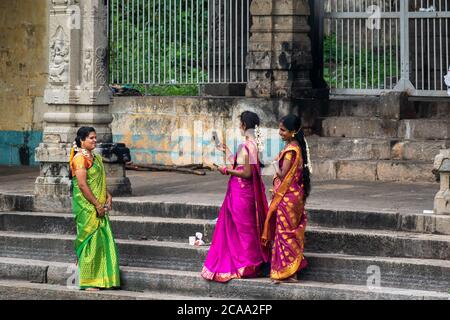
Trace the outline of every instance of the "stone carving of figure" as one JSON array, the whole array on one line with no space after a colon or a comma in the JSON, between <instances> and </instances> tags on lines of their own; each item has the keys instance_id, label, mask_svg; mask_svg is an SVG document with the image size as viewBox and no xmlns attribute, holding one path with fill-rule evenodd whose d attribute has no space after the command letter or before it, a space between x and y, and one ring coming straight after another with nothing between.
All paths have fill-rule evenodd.
<instances>
[{"instance_id":1,"label":"stone carving of figure","mask_svg":"<svg viewBox=\"0 0 450 320\"><path fill-rule=\"evenodd\" d=\"M51 82L68 82L68 77L69 49L65 39L64 33L61 27L59 26L53 39L50 48L50 56L49 73L49 77Z\"/></svg>"},{"instance_id":2,"label":"stone carving of figure","mask_svg":"<svg viewBox=\"0 0 450 320\"><path fill-rule=\"evenodd\" d=\"M83 69L84 76L84 80L87 82L91 82L92 80L92 66L93 60L92 53L91 51L87 51L85 52L84 67L84 71Z\"/></svg>"}]
</instances>

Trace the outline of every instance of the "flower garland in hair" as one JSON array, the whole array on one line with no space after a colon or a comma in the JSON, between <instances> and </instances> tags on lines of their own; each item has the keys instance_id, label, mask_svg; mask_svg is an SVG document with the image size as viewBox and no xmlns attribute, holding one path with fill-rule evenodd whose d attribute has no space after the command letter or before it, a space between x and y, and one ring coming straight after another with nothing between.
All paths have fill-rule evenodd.
<instances>
[{"instance_id":1,"label":"flower garland in hair","mask_svg":"<svg viewBox=\"0 0 450 320\"><path fill-rule=\"evenodd\" d=\"M89 157L90 157L90 154L86 151L88 150L78 147L76 141L74 141L70 157L71 161L76 153L81 152L84 156ZM91 152L92 156L94 156L94 154L95 153Z\"/></svg>"},{"instance_id":2,"label":"flower garland in hair","mask_svg":"<svg viewBox=\"0 0 450 320\"><path fill-rule=\"evenodd\" d=\"M303 137L305 142L307 155L307 160L308 162L306 166L307 166L311 175L313 174L312 163L311 164L310 151L309 146L307 141L305 137Z\"/></svg>"},{"instance_id":3,"label":"flower garland in hair","mask_svg":"<svg viewBox=\"0 0 450 320\"><path fill-rule=\"evenodd\" d=\"M261 152L264 150L264 141L261 129L257 124L255 127L255 140L257 147L258 151Z\"/></svg>"}]
</instances>

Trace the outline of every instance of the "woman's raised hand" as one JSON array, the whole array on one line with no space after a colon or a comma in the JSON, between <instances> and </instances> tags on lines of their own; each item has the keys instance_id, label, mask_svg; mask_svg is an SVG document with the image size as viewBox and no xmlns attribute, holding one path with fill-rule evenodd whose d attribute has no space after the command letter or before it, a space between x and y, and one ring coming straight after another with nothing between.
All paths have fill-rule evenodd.
<instances>
[{"instance_id":1,"label":"woman's raised hand","mask_svg":"<svg viewBox=\"0 0 450 320\"><path fill-rule=\"evenodd\" d=\"M228 148L227 148L226 144L220 143L217 147L218 150L223 152L226 153Z\"/></svg>"}]
</instances>

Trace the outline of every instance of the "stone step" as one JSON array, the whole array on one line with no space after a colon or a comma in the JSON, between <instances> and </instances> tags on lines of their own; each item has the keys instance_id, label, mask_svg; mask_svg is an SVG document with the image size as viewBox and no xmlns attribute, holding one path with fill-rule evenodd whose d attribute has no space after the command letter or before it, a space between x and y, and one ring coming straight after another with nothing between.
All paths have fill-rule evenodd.
<instances>
[{"instance_id":1,"label":"stone step","mask_svg":"<svg viewBox=\"0 0 450 320\"><path fill-rule=\"evenodd\" d=\"M359 211L337 210L319 209L307 206L308 218L308 223L312 225L339 228L375 229L427 233L446 234L450 234L450 216L436 215L412 214L402 214L394 212L381 212ZM136 200L131 198L122 198L114 202L114 210L110 213L113 219L117 216L139 216L173 218L187 218L213 220L217 218L221 206L202 205L200 204Z\"/></svg>"},{"instance_id":2,"label":"stone step","mask_svg":"<svg viewBox=\"0 0 450 320\"><path fill-rule=\"evenodd\" d=\"M195 297L202 299L220 298L247 299L385 299L448 299L448 293L446 293L443 284L435 282L440 291L428 290L404 289L387 287L388 282L383 282L383 273L381 273L381 286L376 288L367 287L367 281L360 285L354 284L343 284L313 281L308 279L308 273L301 274L299 283L280 284L276 286L276 291L268 278L243 279L231 281L225 285L218 283L203 280L198 272L193 272L151 268L121 267L122 289L126 291L103 291L93 294L67 288L67 280L75 266L68 264L40 261L0 258L0 276L4 279L10 279L0 281L0 297L18 297L31 293L31 288L37 291L41 287L44 291L62 289L62 297L72 294L82 299L86 297L93 297L97 294L113 294L113 298L123 296L141 299L148 295L153 298L152 292L158 292L164 297L190 298ZM29 275L35 273L39 269L42 277L34 278ZM11 276L11 269L16 269L22 271ZM328 274L328 280L336 280L333 274ZM311 265L314 266L314 259L310 257ZM361 271L361 275L367 278L367 274ZM44 283L31 283L27 281L42 282ZM43 297L49 297L45 293ZM135 291L134 295L131 291Z\"/></svg>"},{"instance_id":3,"label":"stone step","mask_svg":"<svg viewBox=\"0 0 450 320\"><path fill-rule=\"evenodd\" d=\"M322 120L322 136L327 137L336 137L359 138L396 138L398 131L398 121L390 119L371 118L349 117L328 117Z\"/></svg>"},{"instance_id":4,"label":"stone step","mask_svg":"<svg viewBox=\"0 0 450 320\"><path fill-rule=\"evenodd\" d=\"M311 154L314 160L387 160L391 159L398 160L405 160L424 161L433 163L435 155L439 154L441 149L446 149L450 147L450 140L408 140L386 139L348 138L309 136L308 141Z\"/></svg>"},{"instance_id":5,"label":"stone step","mask_svg":"<svg viewBox=\"0 0 450 320\"><path fill-rule=\"evenodd\" d=\"M450 117L450 104L447 97L439 97L434 98L426 97L408 97L408 102L407 106L403 109L403 118L407 119L416 118L426 118L449 119Z\"/></svg>"},{"instance_id":6,"label":"stone step","mask_svg":"<svg viewBox=\"0 0 450 320\"><path fill-rule=\"evenodd\" d=\"M314 169L313 179L318 180L349 180L372 181L410 182L432 183L436 181L432 172L433 166L433 161L419 161L397 160L313 160L313 171Z\"/></svg>"},{"instance_id":7,"label":"stone step","mask_svg":"<svg viewBox=\"0 0 450 320\"><path fill-rule=\"evenodd\" d=\"M367 256L400 257L422 259L433 259L450 260L450 238L447 236L390 231L322 228L310 226L307 230L306 235L305 247L309 252L326 253L336 253ZM154 240L136 240L116 239L122 262L128 265L141 266L146 266L166 267L172 263L176 264L174 268L188 270L193 266L200 267L207 253L208 246L197 247L191 246L187 243L152 241ZM23 233L7 231L0 231L0 256L19 258L27 257L31 259L62 261L75 261L73 244L74 236L70 235L56 235L32 233Z\"/></svg>"},{"instance_id":8,"label":"stone step","mask_svg":"<svg viewBox=\"0 0 450 320\"><path fill-rule=\"evenodd\" d=\"M43 283L31 283L23 281L11 280L0 280L0 299L3 300L204 300L204 298L193 296L170 294L159 292L153 292L149 291L141 292L137 292L122 290L103 290L96 292L83 291L75 288L74 289L59 285L55 285Z\"/></svg>"},{"instance_id":9,"label":"stone step","mask_svg":"<svg viewBox=\"0 0 450 320\"><path fill-rule=\"evenodd\" d=\"M424 139L429 140L436 139L434 140L450 139L450 119L409 119L407 120L401 120L399 123L398 137L404 139Z\"/></svg>"},{"instance_id":10,"label":"stone step","mask_svg":"<svg viewBox=\"0 0 450 320\"><path fill-rule=\"evenodd\" d=\"M211 238L215 225L211 220L194 219L149 217L111 216L112 227L115 237L123 239L166 241L175 241L188 243L188 236L194 236L196 232L201 232L207 241ZM36 213L11 212L9 213L0 213L0 230L21 232L25 232L59 234L76 234L76 225L72 214Z\"/></svg>"},{"instance_id":11,"label":"stone step","mask_svg":"<svg viewBox=\"0 0 450 320\"><path fill-rule=\"evenodd\" d=\"M450 139L450 120L446 119L415 119L399 120L375 118L347 117L329 117L322 120L322 136L327 137L367 138L396 138L408 140L412 139L415 140L419 139L426 140L446 140Z\"/></svg>"},{"instance_id":12,"label":"stone step","mask_svg":"<svg viewBox=\"0 0 450 320\"><path fill-rule=\"evenodd\" d=\"M309 226L333 228L402 231L435 234L450 234L450 216L438 215L410 214L403 214L387 212L372 212L325 210L313 210L307 210ZM183 219L181 213L178 218L169 218L149 216L120 216L114 215L110 216L115 237L132 240L143 240L172 241L187 242L189 236L193 236L197 232L201 232L206 241L210 241L214 230L215 222L211 220L201 219ZM0 230L5 231L62 234L76 234L74 218L71 214L62 214L31 212L5 212L0 214ZM218 212L218 206L214 212Z\"/></svg>"},{"instance_id":13,"label":"stone step","mask_svg":"<svg viewBox=\"0 0 450 320\"><path fill-rule=\"evenodd\" d=\"M328 116L339 117L369 117L386 118L395 119L400 117L400 97L392 94L386 94L379 96L347 96L339 95L330 97L328 113Z\"/></svg>"}]
</instances>

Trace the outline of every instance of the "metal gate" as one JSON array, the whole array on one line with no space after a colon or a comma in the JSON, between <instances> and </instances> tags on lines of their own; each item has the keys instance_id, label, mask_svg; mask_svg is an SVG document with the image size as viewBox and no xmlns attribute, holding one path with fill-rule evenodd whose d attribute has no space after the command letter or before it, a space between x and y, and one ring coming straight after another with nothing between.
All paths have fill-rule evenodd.
<instances>
[{"instance_id":1,"label":"metal gate","mask_svg":"<svg viewBox=\"0 0 450 320\"><path fill-rule=\"evenodd\" d=\"M325 36L324 55L325 65L324 76L334 94L379 94L385 91L407 91L410 95L423 96L446 96L447 92L443 77L449 69L449 42L450 0L326 0L325 5Z\"/></svg>"},{"instance_id":2,"label":"metal gate","mask_svg":"<svg viewBox=\"0 0 450 320\"><path fill-rule=\"evenodd\" d=\"M125 84L149 86L156 85L238 84L247 83L248 73L245 64L249 34L249 8L250 0L108 0L110 57L110 84Z\"/></svg>"}]
</instances>

